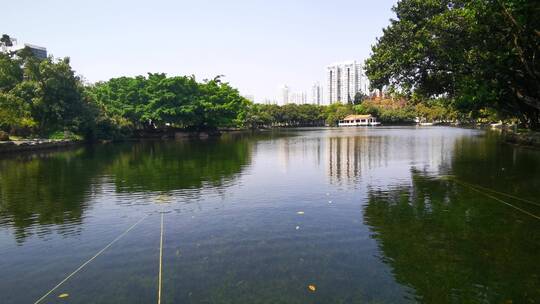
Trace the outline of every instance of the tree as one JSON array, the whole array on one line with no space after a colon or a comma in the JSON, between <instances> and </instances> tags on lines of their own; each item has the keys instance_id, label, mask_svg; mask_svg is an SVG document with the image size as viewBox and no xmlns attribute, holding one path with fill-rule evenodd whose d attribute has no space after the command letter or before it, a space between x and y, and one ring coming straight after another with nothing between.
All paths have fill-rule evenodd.
<instances>
[{"instance_id":1,"label":"tree","mask_svg":"<svg viewBox=\"0 0 540 304\"><path fill-rule=\"evenodd\" d=\"M23 70L21 66L21 62L12 58L8 55L0 52L0 91L6 92L14 88L18 83L23 81Z\"/></svg>"},{"instance_id":2,"label":"tree","mask_svg":"<svg viewBox=\"0 0 540 304\"><path fill-rule=\"evenodd\" d=\"M401 0L393 9L397 17L383 32L383 36L377 40L372 56L366 61L366 72L374 89L389 85L409 96L416 94L426 99L444 97L449 102L446 106L451 106L463 112L478 116L482 109L489 108L497 110L501 116L518 116L525 125L536 129L540 123L540 64L537 59L540 48L540 21L537 17L540 12L540 5L533 1L517 0L476 0L472 1L432 0Z\"/></svg>"},{"instance_id":3,"label":"tree","mask_svg":"<svg viewBox=\"0 0 540 304\"><path fill-rule=\"evenodd\" d=\"M0 45L7 47L9 47L13 46L12 40L10 36L6 34L2 34L2 37L0 39Z\"/></svg>"},{"instance_id":4,"label":"tree","mask_svg":"<svg viewBox=\"0 0 540 304\"><path fill-rule=\"evenodd\" d=\"M242 111L239 117L240 121L242 122L242 126L253 130L255 129L264 128L270 126L273 120L273 118L268 110L268 106L264 105L251 103L246 107L244 111Z\"/></svg>"},{"instance_id":5,"label":"tree","mask_svg":"<svg viewBox=\"0 0 540 304\"><path fill-rule=\"evenodd\" d=\"M23 57L0 54L0 104L2 108L0 116L0 125L5 129L15 132L22 128L41 135L48 135L54 132L67 130L76 132L80 130L90 117L85 116L87 105L82 98L82 84L71 68L68 58L57 60L50 58L40 61L36 60L33 56Z\"/></svg>"},{"instance_id":6,"label":"tree","mask_svg":"<svg viewBox=\"0 0 540 304\"><path fill-rule=\"evenodd\" d=\"M61 131L66 130L77 131L82 125L85 118L83 115L86 109L82 97L82 85L79 78L75 74L70 65L69 58L55 60L49 58L42 61L38 61L33 59L28 59L25 63L25 80L15 89L15 93L26 101L30 105L31 113L37 124L38 132L42 135L50 134L55 131Z\"/></svg>"},{"instance_id":7,"label":"tree","mask_svg":"<svg viewBox=\"0 0 540 304\"><path fill-rule=\"evenodd\" d=\"M209 81L206 81L199 85L200 93L195 113L198 113L196 123L191 126L200 130L207 129L214 130L220 127L228 127L235 126L238 115L251 103L240 95L239 91L228 84L221 81L221 77L218 76Z\"/></svg>"},{"instance_id":8,"label":"tree","mask_svg":"<svg viewBox=\"0 0 540 304\"><path fill-rule=\"evenodd\" d=\"M335 126L338 124L339 120L341 120L346 117L346 116L354 113L352 106L348 104L344 105L340 103L333 103L325 108L324 114L326 119L326 124L330 126Z\"/></svg>"},{"instance_id":9,"label":"tree","mask_svg":"<svg viewBox=\"0 0 540 304\"><path fill-rule=\"evenodd\" d=\"M358 105L362 103L364 100L368 98L368 96L362 92L361 93L360 91L355 94L353 102L354 105Z\"/></svg>"},{"instance_id":10,"label":"tree","mask_svg":"<svg viewBox=\"0 0 540 304\"><path fill-rule=\"evenodd\" d=\"M249 102L244 98L240 96L239 92L228 84L221 81L220 76L199 84L193 76L184 76L168 77L164 74L155 74L151 73L146 77L142 76L114 78L106 82L99 83L87 88L88 94L106 113L108 117L122 117L131 122L133 128L150 130L163 128L169 126L195 130L215 130L221 127L237 126L239 114L248 106Z\"/></svg>"}]
</instances>

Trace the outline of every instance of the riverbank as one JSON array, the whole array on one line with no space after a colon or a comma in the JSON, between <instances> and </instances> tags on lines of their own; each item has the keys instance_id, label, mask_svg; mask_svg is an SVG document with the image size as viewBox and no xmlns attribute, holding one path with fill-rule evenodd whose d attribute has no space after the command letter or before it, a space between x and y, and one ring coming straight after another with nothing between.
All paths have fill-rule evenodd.
<instances>
[{"instance_id":1,"label":"riverbank","mask_svg":"<svg viewBox=\"0 0 540 304\"><path fill-rule=\"evenodd\" d=\"M33 140L27 140L5 141L0 141L0 154L5 153L9 153L22 152L52 149L68 147L82 144L84 142L80 140L68 140L38 139Z\"/></svg>"},{"instance_id":2,"label":"riverbank","mask_svg":"<svg viewBox=\"0 0 540 304\"><path fill-rule=\"evenodd\" d=\"M164 132L148 132L140 131L134 137L121 139L122 140L99 141L97 142L104 143L130 141L153 140L173 140L196 139L202 139L218 137L224 134L235 134L247 132L260 132L283 129L298 129L293 127L287 127L283 128L257 129L253 130L233 128L235 129L220 129L219 131L207 132L203 132L172 130ZM69 147L84 144L84 140L62 139L27 139L23 140L0 141L0 154L8 154L20 152L36 151ZM501 130L504 141L511 144L540 148L540 132L528 131L514 131L507 129ZM481 126L462 125L453 127L464 128L472 128L488 130L488 126ZM396 126L396 124L384 124L390 126ZM414 124L406 124L409 126Z\"/></svg>"},{"instance_id":3,"label":"riverbank","mask_svg":"<svg viewBox=\"0 0 540 304\"><path fill-rule=\"evenodd\" d=\"M102 143L121 142L132 141L155 140L173 140L196 139L204 139L221 136L224 133L238 133L243 131L240 129L225 129L227 130L204 131L184 131L180 130L140 131L135 132L134 136L113 140L107 140L87 141L75 139L27 139L0 141L0 154L7 154L21 152L35 151L68 147L79 145L86 143Z\"/></svg>"},{"instance_id":4,"label":"riverbank","mask_svg":"<svg viewBox=\"0 0 540 304\"><path fill-rule=\"evenodd\" d=\"M540 132L530 131L519 131L503 130L502 134L506 142L519 145L540 148Z\"/></svg>"}]
</instances>

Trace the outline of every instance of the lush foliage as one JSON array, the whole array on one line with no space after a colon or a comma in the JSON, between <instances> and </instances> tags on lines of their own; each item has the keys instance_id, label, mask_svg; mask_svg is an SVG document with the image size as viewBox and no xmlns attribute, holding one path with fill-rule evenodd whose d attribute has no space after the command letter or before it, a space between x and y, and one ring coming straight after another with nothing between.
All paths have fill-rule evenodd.
<instances>
[{"instance_id":1,"label":"lush foliage","mask_svg":"<svg viewBox=\"0 0 540 304\"><path fill-rule=\"evenodd\" d=\"M238 91L222 81L217 77L211 80L198 83L193 76L187 77L168 77L164 74L149 74L148 76L126 77L116 78L87 87L87 96L96 103L106 117L103 121L108 122L112 120L117 126L120 122L125 129L161 129L167 127L172 127L197 130L210 130L225 127L232 127L237 125L239 115L245 111L249 104L247 100L239 95ZM103 126L99 125L97 129L101 130Z\"/></svg>"},{"instance_id":2,"label":"lush foliage","mask_svg":"<svg viewBox=\"0 0 540 304\"><path fill-rule=\"evenodd\" d=\"M347 115L354 114L354 110L352 106L353 105L347 104L335 103L325 107L324 112L326 125L333 126L337 125L338 121L341 120L347 116Z\"/></svg>"},{"instance_id":3,"label":"lush foliage","mask_svg":"<svg viewBox=\"0 0 540 304\"><path fill-rule=\"evenodd\" d=\"M402 100L371 100L359 93L355 99L356 105L336 103L328 106L306 104L268 105L252 103L240 96L238 91L218 77L198 83L193 76L168 77L164 74L149 74L145 76L114 78L108 81L85 86L72 70L67 59L56 60L51 57L45 60L38 60L29 53L0 54L0 128L14 135L31 136L45 136L51 138L78 138L82 136L88 139L118 139L130 136L135 132L162 130L170 128L197 131L207 131L225 128L245 128L252 129L278 127L333 126L347 115L357 113L377 115L382 122L412 122L417 115L430 120L441 120L449 115L442 107L426 104L413 105Z\"/></svg>"},{"instance_id":4,"label":"lush foliage","mask_svg":"<svg viewBox=\"0 0 540 304\"><path fill-rule=\"evenodd\" d=\"M271 127L292 127L311 126L324 125L325 115L324 111L325 107L311 104L289 104L281 106L270 104L272 105L260 104L250 104L247 110L241 118L244 127L252 128Z\"/></svg>"},{"instance_id":5,"label":"lush foliage","mask_svg":"<svg viewBox=\"0 0 540 304\"><path fill-rule=\"evenodd\" d=\"M219 77L201 82L197 82L194 77L168 77L164 74L149 74L148 76L122 77L84 87L81 80L72 69L68 58L58 60L51 57L43 60L36 59L28 49L17 52L0 53L0 129L19 136L37 136L53 138L73 137L75 133L90 139L114 139L128 136L135 130L162 129L166 127L179 128L190 130L214 130L225 127L234 127L244 124L242 117L246 117L251 104L228 84L221 81ZM8 34L1 37L1 44L8 47L11 42Z\"/></svg>"},{"instance_id":6,"label":"lush foliage","mask_svg":"<svg viewBox=\"0 0 540 304\"><path fill-rule=\"evenodd\" d=\"M445 106L454 108L472 117L482 116L485 111L491 109L496 110L500 118L517 116L523 123L530 127L537 127L540 123L540 68L538 58L540 47L540 6L537 1L515 0L475 0L471 1L457 0L401 0L394 8L397 18L384 30L384 34L373 48L373 54L366 62L368 76L374 88L381 88L388 86L411 97L415 94L423 99L443 98Z\"/></svg>"},{"instance_id":7,"label":"lush foliage","mask_svg":"<svg viewBox=\"0 0 540 304\"><path fill-rule=\"evenodd\" d=\"M361 104L354 107L355 112L359 114L370 114L378 117L380 121L388 123L394 123L413 122L418 115L415 110L415 107L408 103L403 100L393 101L389 99L382 100L369 100L365 101Z\"/></svg>"},{"instance_id":8,"label":"lush foliage","mask_svg":"<svg viewBox=\"0 0 540 304\"><path fill-rule=\"evenodd\" d=\"M82 95L83 89L79 78L74 73L70 66L68 58L57 60L50 58L39 60L31 56L16 56L0 53L0 128L17 133L47 135L55 131L66 130L81 132L87 127L89 108Z\"/></svg>"},{"instance_id":9,"label":"lush foliage","mask_svg":"<svg viewBox=\"0 0 540 304\"><path fill-rule=\"evenodd\" d=\"M339 121L351 114L371 114L378 117L380 122L387 123L413 123L417 117L423 121L436 122L446 122L455 121L457 117L457 112L449 108L440 100L431 100L420 103L403 99L384 99L374 98L372 99L364 99L363 102L357 105L336 103L325 106L321 106L306 104L302 105L290 104L282 106L274 105L250 104L247 111L244 112L240 120L244 122L244 127L251 128L280 127L317 126L336 126Z\"/></svg>"}]
</instances>

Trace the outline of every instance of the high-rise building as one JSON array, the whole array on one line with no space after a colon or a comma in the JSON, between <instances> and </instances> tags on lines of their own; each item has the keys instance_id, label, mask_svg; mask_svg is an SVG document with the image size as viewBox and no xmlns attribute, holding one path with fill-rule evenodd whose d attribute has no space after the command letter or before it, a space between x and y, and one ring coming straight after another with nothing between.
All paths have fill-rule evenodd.
<instances>
[{"instance_id":1,"label":"high-rise building","mask_svg":"<svg viewBox=\"0 0 540 304\"><path fill-rule=\"evenodd\" d=\"M312 87L312 90L311 103L318 105L324 104L323 103L323 95L322 88L319 83L320 82L316 82Z\"/></svg>"},{"instance_id":2,"label":"high-rise building","mask_svg":"<svg viewBox=\"0 0 540 304\"><path fill-rule=\"evenodd\" d=\"M289 89L287 85L284 85L281 89L282 101L282 105L285 105L289 103Z\"/></svg>"},{"instance_id":3,"label":"high-rise building","mask_svg":"<svg viewBox=\"0 0 540 304\"><path fill-rule=\"evenodd\" d=\"M40 59L42 60L47 58L47 51L45 47L43 47L35 45L25 43L24 46L30 50L36 58Z\"/></svg>"},{"instance_id":4,"label":"high-rise building","mask_svg":"<svg viewBox=\"0 0 540 304\"><path fill-rule=\"evenodd\" d=\"M291 94L290 95L289 101L290 103L301 104L306 104L307 102L307 95L306 93L302 91L297 91L299 92L294 92Z\"/></svg>"},{"instance_id":5,"label":"high-rise building","mask_svg":"<svg viewBox=\"0 0 540 304\"><path fill-rule=\"evenodd\" d=\"M346 103L352 103L357 92L362 92L368 95L368 91L369 84L364 72L363 66L355 61L347 61L349 62L338 63L327 66L327 86L328 102L331 103L339 102Z\"/></svg>"},{"instance_id":6,"label":"high-rise building","mask_svg":"<svg viewBox=\"0 0 540 304\"><path fill-rule=\"evenodd\" d=\"M17 39L15 38L11 38L11 45L5 46L7 45L2 45L1 51L4 52L11 52L16 53L25 48L29 49L35 57L41 60L46 59L47 57L47 51L45 47L43 47L31 44L26 43L22 44L19 44Z\"/></svg>"}]
</instances>

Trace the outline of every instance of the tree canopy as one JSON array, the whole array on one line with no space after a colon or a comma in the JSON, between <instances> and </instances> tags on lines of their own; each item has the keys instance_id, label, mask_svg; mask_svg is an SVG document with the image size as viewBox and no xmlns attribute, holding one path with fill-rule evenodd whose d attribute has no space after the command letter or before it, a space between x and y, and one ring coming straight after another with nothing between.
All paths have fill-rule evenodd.
<instances>
[{"instance_id":1,"label":"tree canopy","mask_svg":"<svg viewBox=\"0 0 540 304\"><path fill-rule=\"evenodd\" d=\"M26 55L23 51L22 55L0 53L0 127L45 135L58 130L68 130L79 131L84 128L87 105L82 97L83 87L79 78L71 68L69 58L56 60L51 57L43 60L39 60L31 55Z\"/></svg>"},{"instance_id":2,"label":"tree canopy","mask_svg":"<svg viewBox=\"0 0 540 304\"><path fill-rule=\"evenodd\" d=\"M190 129L205 130L234 126L239 113L247 107L248 101L240 96L239 92L227 83L221 81L220 77L205 81L201 83L197 82L193 76L182 76L168 77L164 74L157 74L149 73L147 77L142 76L114 78L106 82L101 82L87 88L88 95L111 116L125 117L135 128L160 128L171 126Z\"/></svg>"},{"instance_id":3,"label":"tree canopy","mask_svg":"<svg viewBox=\"0 0 540 304\"><path fill-rule=\"evenodd\" d=\"M366 62L366 72L371 81L372 87L381 89L386 85L409 96L417 95L425 99L443 97L448 101L448 106L452 106L461 111L477 115L485 108L497 110L503 117L517 116L528 127L538 128L540 123L540 68L538 58L540 47L540 6L536 1L516 0L401 0L393 9L396 15L373 47L373 54Z\"/></svg>"}]
</instances>

